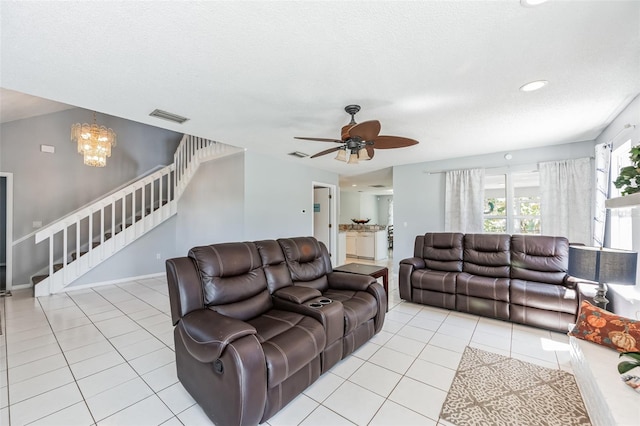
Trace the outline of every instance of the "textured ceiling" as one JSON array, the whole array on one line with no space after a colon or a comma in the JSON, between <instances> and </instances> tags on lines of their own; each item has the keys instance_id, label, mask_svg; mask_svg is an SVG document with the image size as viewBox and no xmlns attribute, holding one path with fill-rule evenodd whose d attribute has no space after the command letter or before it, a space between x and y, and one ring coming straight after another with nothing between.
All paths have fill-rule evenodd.
<instances>
[{"instance_id":1,"label":"textured ceiling","mask_svg":"<svg viewBox=\"0 0 640 426\"><path fill-rule=\"evenodd\" d=\"M344 177L381 170L394 165L594 139L640 91L640 1L550 1L537 7L522 7L518 0L500 1L397 1L177 2L0 2L2 39L0 87L214 140L339 173ZM354 166L335 161L331 155L315 159L289 157L288 152L299 151L311 154L331 147L327 143L293 140L294 136L339 137L340 127L350 120L343 107L354 102L362 106L356 121L379 119L383 133L419 139L420 145L402 149L377 151L374 160ZM177 125L147 116L156 107L191 118L184 125ZM550 83L538 92L524 93L517 89L526 82L546 79Z\"/></svg>"}]
</instances>

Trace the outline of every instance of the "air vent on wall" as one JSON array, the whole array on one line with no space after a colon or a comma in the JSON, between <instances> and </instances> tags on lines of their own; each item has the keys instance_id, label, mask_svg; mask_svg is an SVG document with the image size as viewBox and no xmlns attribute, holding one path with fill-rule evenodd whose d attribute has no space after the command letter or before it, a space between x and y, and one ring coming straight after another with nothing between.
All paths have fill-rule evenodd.
<instances>
[{"instance_id":1,"label":"air vent on wall","mask_svg":"<svg viewBox=\"0 0 640 426\"><path fill-rule=\"evenodd\" d=\"M304 158L309 156L308 154L300 152L301 151L296 151L288 154L289 155L294 156L300 158Z\"/></svg>"},{"instance_id":2,"label":"air vent on wall","mask_svg":"<svg viewBox=\"0 0 640 426\"><path fill-rule=\"evenodd\" d=\"M385 185L379 184L375 184L377 185L370 185L370 187L375 188L385 188Z\"/></svg>"},{"instance_id":3,"label":"air vent on wall","mask_svg":"<svg viewBox=\"0 0 640 426\"><path fill-rule=\"evenodd\" d=\"M158 109L156 109L148 115L159 118L181 124L189 120L188 118L175 114L165 111Z\"/></svg>"}]
</instances>

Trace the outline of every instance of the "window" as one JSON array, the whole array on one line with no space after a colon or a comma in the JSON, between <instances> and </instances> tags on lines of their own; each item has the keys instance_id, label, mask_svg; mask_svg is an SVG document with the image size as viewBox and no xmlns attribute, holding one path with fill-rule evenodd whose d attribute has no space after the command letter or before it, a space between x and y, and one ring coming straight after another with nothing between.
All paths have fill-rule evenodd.
<instances>
[{"instance_id":1,"label":"window","mask_svg":"<svg viewBox=\"0 0 640 426\"><path fill-rule=\"evenodd\" d=\"M610 209L610 247L632 250L632 225L631 208ZM631 148L631 140L628 140L613 151L611 157L611 172L610 193L609 198L612 198L621 196L621 189L616 188L613 183L619 175L619 171L624 167L632 165L629 156L629 152Z\"/></svg>"},{"instance_id":2,"label":"window","mask_svg":"<svg viewBox=\"0 0 640 426\"><path fill-rule=\"evenodd\" d=\"M485 176L485 195L484 232L492 233L541 234L540 205L540 192L539 175L537 171L525 171L523 172L510 172Z\"/></svg>"}]
</instances>

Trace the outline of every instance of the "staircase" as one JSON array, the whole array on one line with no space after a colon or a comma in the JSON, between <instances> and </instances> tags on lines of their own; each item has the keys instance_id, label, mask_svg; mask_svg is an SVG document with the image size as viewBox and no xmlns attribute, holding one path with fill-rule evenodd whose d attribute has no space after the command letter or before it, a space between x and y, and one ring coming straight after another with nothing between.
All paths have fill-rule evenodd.
<instances>
[{"instance_id":1,"label":"staircase","mask_svg":"<svg viewBox=\"0 0 640 426\"><path fill-rule=\"evenodd\" d=\"M49 240L49 256L48 267L39 274L32 277L34 296L42 296L60 292L73 282L110 257L150 231L177 213L177 202L201 163L236 153L242 149L205 139L186 135L182 139L174 155L173 163L103 197L40 229L35 235L36 244Z\"/></svg>"}]
</instances>

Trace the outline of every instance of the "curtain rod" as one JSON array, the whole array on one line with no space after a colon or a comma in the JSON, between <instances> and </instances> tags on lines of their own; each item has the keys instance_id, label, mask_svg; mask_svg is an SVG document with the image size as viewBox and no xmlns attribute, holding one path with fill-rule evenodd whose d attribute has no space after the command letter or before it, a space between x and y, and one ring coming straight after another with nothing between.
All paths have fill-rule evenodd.
<instances>
[{"instance_id":1,"label":"curtain rod","mask_svg":"<svg viewBox=\"0 0 640 426\"><path fill-rule=\"evenodd\" d=\"M529 171L531 172L538 171L540 163L548 162L546 161L542 161L535 163L535 170L528 170L526 169L534 166L530 164L518 165L511 165L488 167L474 167L458 169L434 170L435 171L425 170L422 172L425 174L439 174L446 173L452 171L458 171L478 169L490 170L497 169L521 169L517 171ZM588 158L592 160L596 157L590 156L588 157L579 157L582 158ZM551 161L563 161L561 160L548 160Z\"/></svg>"}]
</instances>

